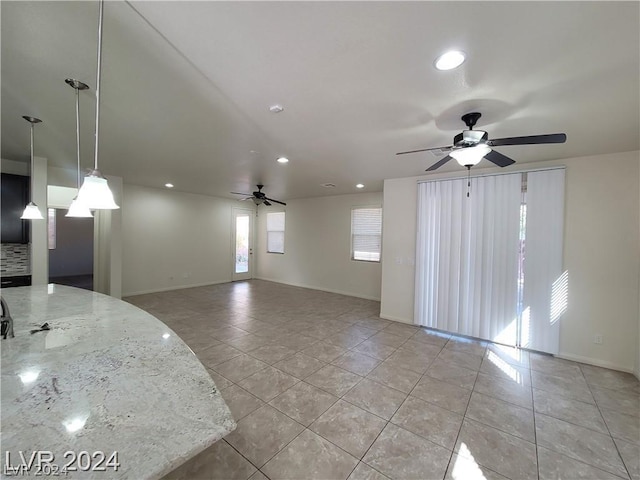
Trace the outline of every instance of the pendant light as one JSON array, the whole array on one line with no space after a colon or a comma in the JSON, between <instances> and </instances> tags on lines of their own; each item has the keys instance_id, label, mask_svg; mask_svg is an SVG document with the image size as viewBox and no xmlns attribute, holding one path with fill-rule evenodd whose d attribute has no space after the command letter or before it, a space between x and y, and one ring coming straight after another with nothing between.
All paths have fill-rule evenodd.
<instances>
[{"instance_id":1,"label":"pendant light","mask_svg":"<svg viewBox=\"0 0 640 480\"><path fill-rule=\"evenodd\" d=\"M80 150L80 128L79 105L79 91L89 89L88 85L77 80L68 78L64 81L75 90L76 104L76 133L77 167L77 187L79 192L81 183ZM82 218L93 217L93 216L89 208L85 205L78 201L78 195L73 200L65 217L75 217Z\"/></svg>"},{"instance_id":2,"label":"pendant light","mask_svg":"<svg viewBox=\"0 0 640 480\"><path fill-rule=\"evenodd\" d=\"M103 16L104 4L104 0L100 0L99 7L98 42L97 65L96 94L95 146L94 153L94 169L85 176L84 182L78 193L77 199L88 208L93 209L119 209L120 207L115 203L113 194L109 188L107 180L98 169L99 126L100 89L101 75L102 43Z\"/></svg>"},{"instance_id":3,"label":"pendant light","mask_svg":"<svg viewBox=\"0 0 640 480\"><path fill-rule=\"evenodd\" d=\"M34 124L43 122L40 119L29 116L24 116L22 117L30 123L30 198L30 202L25 208L23 213L20 218L24 220L35 220L44 219L44 218L38 206L33 202L34 186Z\"/></svg>"}]
</instances>

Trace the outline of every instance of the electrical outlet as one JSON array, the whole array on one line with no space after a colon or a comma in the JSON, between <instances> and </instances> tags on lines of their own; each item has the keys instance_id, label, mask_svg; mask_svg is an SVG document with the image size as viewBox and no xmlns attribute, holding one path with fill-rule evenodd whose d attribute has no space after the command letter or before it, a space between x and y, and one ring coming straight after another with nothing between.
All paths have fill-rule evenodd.
<instances>
[{"instance_id":1,"label":"electrical outlet","mask_svg":"<svg viewBox=\"0 0 640 480\"><path fill-rule=\"evenodd\" d=\"M600 345L603 344L603 338L602 334L595 334L594 336L593 343L596 344Z\"/></svg>"}]
</instances>

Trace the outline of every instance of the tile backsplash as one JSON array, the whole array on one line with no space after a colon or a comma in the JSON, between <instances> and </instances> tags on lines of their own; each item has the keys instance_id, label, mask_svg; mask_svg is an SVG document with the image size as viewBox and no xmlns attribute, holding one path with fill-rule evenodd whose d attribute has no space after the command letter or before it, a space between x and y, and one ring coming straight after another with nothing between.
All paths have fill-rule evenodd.
<instances>
[{"instance_id":1,"label":"tile backsplash","mask_svg":"<svg viewBox=\"0 0 640 480\"><path fill-rule=\"evenodd\" d=\"M0 268L0 273L3 275L8 275L21 274L28 275L30 272L29 251L29 244L23 244L3 243L1 245Z\"/></svg>"}]
</instances>

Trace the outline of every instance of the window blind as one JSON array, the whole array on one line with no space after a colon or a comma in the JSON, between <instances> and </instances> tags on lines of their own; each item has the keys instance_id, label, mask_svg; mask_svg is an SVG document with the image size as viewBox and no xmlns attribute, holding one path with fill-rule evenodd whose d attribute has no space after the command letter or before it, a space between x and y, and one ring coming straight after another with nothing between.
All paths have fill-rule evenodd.
<instances>
[{"instance_id":1,"label":"window blind","mask_svg":"<svg viewBox=\"0 0 640 480\"><path fill-rule=\"evenodd\" d=\"M271 212L267 214L267 252L272 253L284 253L285 218L285 212Z\"/></svg>"},{"instance_id":2,"label":"window blind","mask_svg":"<svg viewBox=\"0 0 640 480\"><path fill-rule=\"evenodd\" d=\"M540 171L477 177L471 179L471 197L466 198L466 179L432 181L418 184L418 229L416 258L415 323L431 327L511 345L520 346L550 353L557 353L559 344L559 323L567 305L568 275L562 268L564 197L564 168Z\"/></svg>"},{"instance_id":3,"label":"window blind","mask_svg":"<svg viewBox=\"0 0 640 480\"><path fill-rule=\"evenodd\" d=\"M467 180L463 179L426 183L419 185L419 213L416 267L416 324L515 345L517 306L518 252L521 188L521 174L472 178L471 196L466 198Z\"/></svg>"},{"instance_id":4,"label":"window blind","mask_svg":"<svg viewBox=\"0 0 640 480\"><path fill-rule=\"evenodd\" d=\"M356 260L376 262L380 261L382 225L382 208L378 207L369 207L365 208L356 208L352 210L352 259Z\"/></svg>"}]
</instances>

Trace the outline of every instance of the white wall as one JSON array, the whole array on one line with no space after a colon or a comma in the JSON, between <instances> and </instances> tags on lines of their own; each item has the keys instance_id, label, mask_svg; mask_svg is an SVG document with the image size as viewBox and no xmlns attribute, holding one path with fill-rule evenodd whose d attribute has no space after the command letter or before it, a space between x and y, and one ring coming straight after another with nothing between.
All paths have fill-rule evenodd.
<instances>
[{"instance_id":1,"label":"white wall","mask_svg":"<svg viewBox=\"0 0 640 480\"><path fill-rule=\"evenodd\" d=\"M213 197L124 184L122 206L122 277L123 296L231 281L232 261L231 229L232 225L232 208L240 206L237 201ZM246 202L241 205L248 208L253 205Z\"/></svg>"},{"instance_id":2,"label":"white wall","mask_svg":"<svg viewBox=\"0 0 640 480\"><path fill-rule=\"evenodd\" d=\"M505 171L556 165L567 165L566 186L564 254L564 266L569 276L569 302L567 310L561 321L560 340L560 356L576 360L632 372L639 359L639 321L640 223L639 219L640 171L639 152L632 152L576 158L509 167ZM412 323L414 300L414 265L417 206L417 180L452 177L451 173L427 176L385 180L384 188L381 317ZM602 345L593 344L594 334L601 334L605 337ZM482 169L475 173L484 173L498 169Z\"/></svg>"},{"instance_id":3,"label":"white wall","mask_svg":"<svg viewBox=\"0 0 640 480\"><path fill-rule=\"evenodd\" d=\"M29 176L29 170L30 166L28 162L22 162L2 158L0 165L0 170L4 173L12 174L17 175Z\"/></svg>"},{"instance_id":4,"label":"white wall","mask_svg":"<svg viewBox=\"0 0 640 480\"><path fill-rule=\"evenodd\" d=\"M361 206L382 205L382 194L378 192L290 200L283 209L286 213L285 240L285 254L272 254L266 252L266 212L280 210L273 207L260 207L257 225L257 270L256 277L277 282L376 300L380 300L381 268L380 263L355 261L351 260L351 208Z\"/></svg>"}]
</instances>

